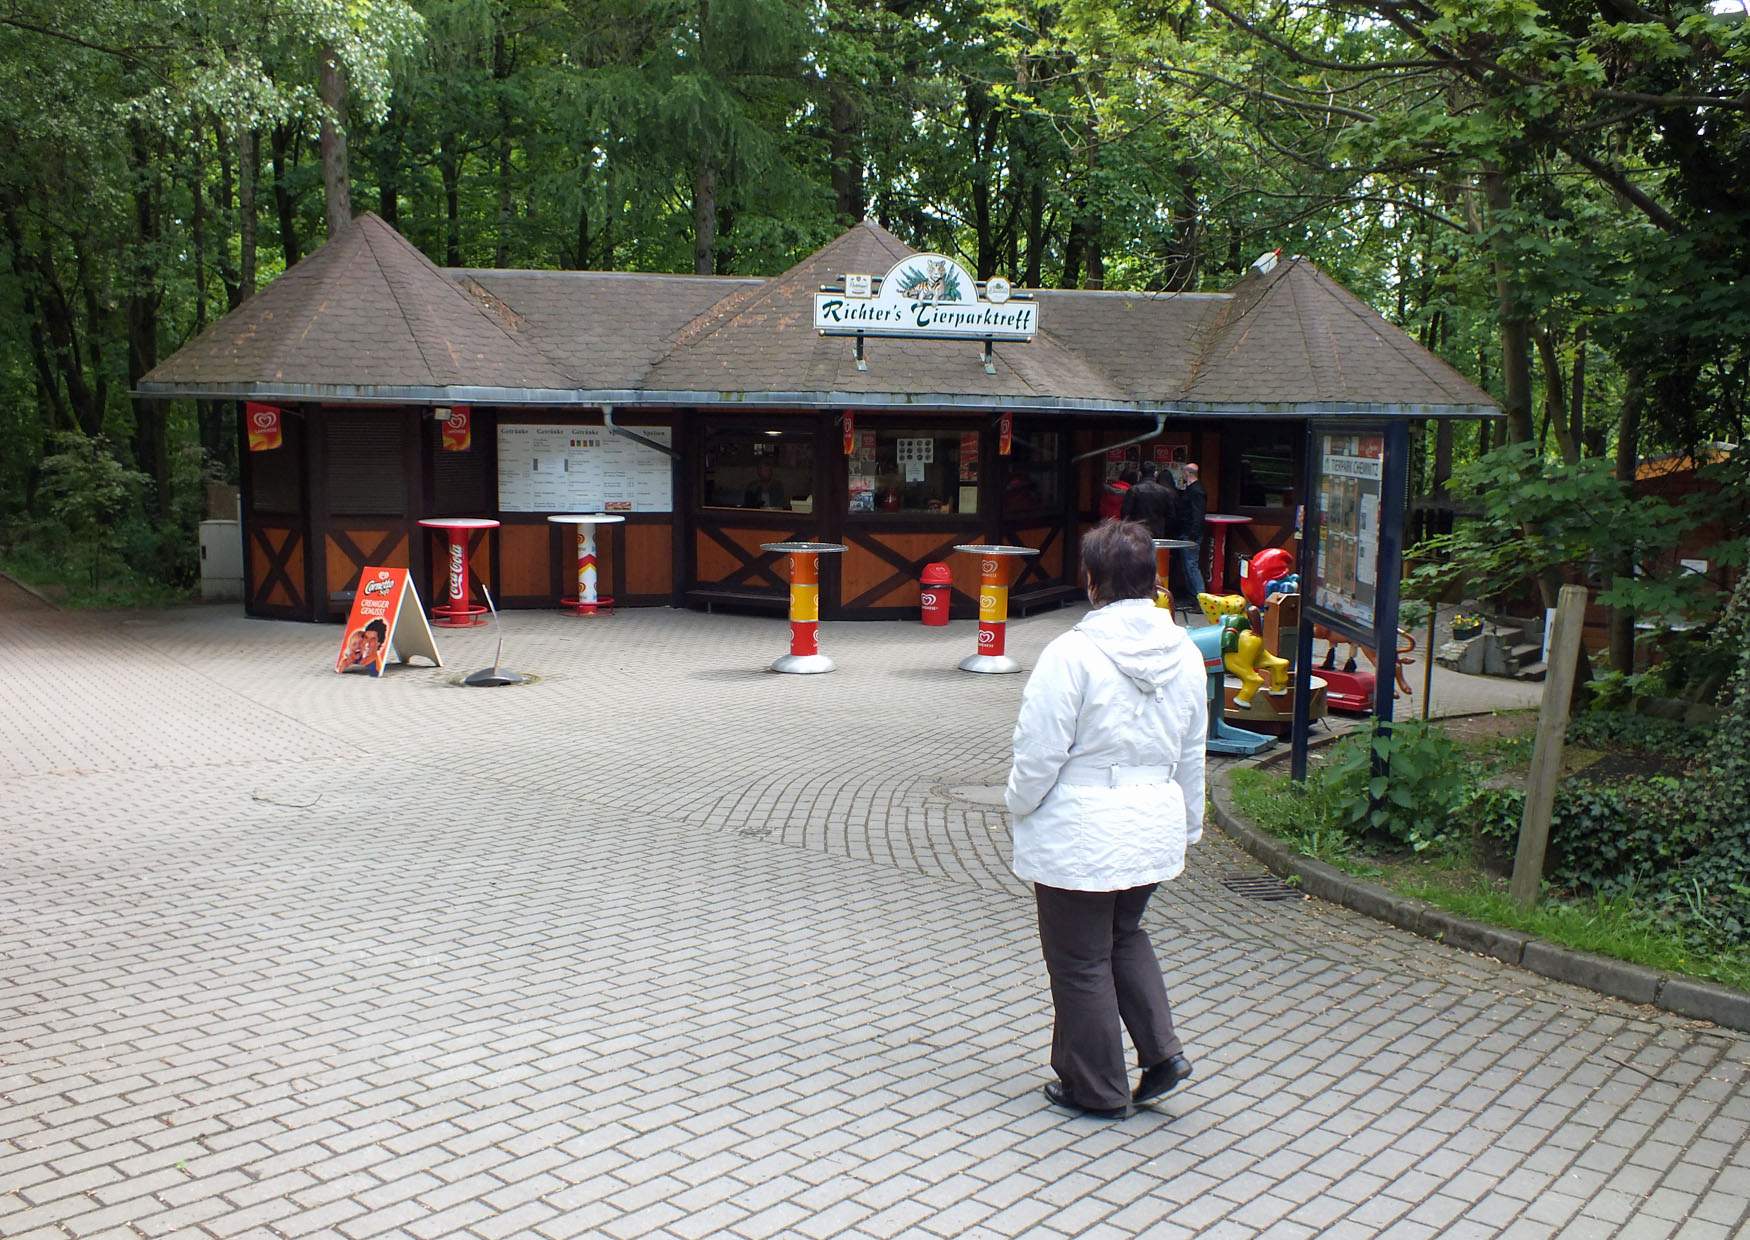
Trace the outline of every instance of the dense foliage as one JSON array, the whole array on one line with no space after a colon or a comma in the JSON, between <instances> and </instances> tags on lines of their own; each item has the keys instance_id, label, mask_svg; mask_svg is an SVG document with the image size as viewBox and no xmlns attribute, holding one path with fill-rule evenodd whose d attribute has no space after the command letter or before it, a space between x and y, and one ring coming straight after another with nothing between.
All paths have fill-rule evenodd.
<instances>
[{"instance_id":1,"label":"dense foliage","mask_svg":"<svg viewBox=\"0 0 1750 1240\"><path fill-rule=\"evenodd\" d=\"M1372 0L1287 7L1250 0L1142 4L1127 0L846 0L0 0L0 522L33 509L50 434L104 436L148 480L136 504L154 522L175 518L179 445L198 444L208 473L235 471L233 425L217 403L131 403L128 388L146 369L310 250L354 210L375 209L441 264L757 272L777 271L861 216L1025 285L1183 290L1227 286L1263 250L1279 247L1314 259L1500 397L1510 417L1492 429L1430 429L1418 437L1417 486L1439 493L1458 462L1511 440L1568 464L1600 459L1622 481L1644 454L1742 437L1750 380L1750 35L1741 16L1697 1L1580 0L1544 8L1514 0Z\"/></svg>"}]
</instances>

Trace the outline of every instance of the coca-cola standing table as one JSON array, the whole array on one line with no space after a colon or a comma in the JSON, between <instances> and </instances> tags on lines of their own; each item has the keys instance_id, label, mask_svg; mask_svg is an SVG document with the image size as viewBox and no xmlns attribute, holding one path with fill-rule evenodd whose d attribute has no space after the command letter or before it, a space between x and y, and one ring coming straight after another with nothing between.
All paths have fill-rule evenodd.
<instances>
[{"instance_id":1,"label":"coca-cola standing table","mask_svg":"<svg viewBox=\"0 0 1750 1240\"><path fill-rule=\"evenodd\" d=\"M576 574L577 592L575 597L561 598L562 605L574 609L577 615L593 616L602 608L612 609L615 600L598 595L597 551L595 531L597 526L624 523L624 515L599 514L561 514L548 516L549 523L575 525L577 559Z\"/></svg>"},{"instance_id":2,"label":"coca-cola standing table","mask_svg":"<svg viewBox=\"0 0 1750 1240\"><path fill-rule=\"evenodd\" d=\"M486 606L472 604L470 591L468 541L475 531L498 529L501 523L494 519L463 517L439 517L419 520L418 525L445 532L448 538L447 559L448 568L446 597L443 603L434 605L431 610L434 622L441 627L467 627L485 623Z\"/></svg>"},{"instance_id":3,"label":"coca-cola standing table","mask_svg":"<svg viewBox=\"0 0 1750 1240\"><path fill-rule=\"evenodd\" d=\"M1005 653L1006 625L1009 587L1012 575L1012 562L1024 557L1038 555L1038 549L1004 545L969 544L954 546L954 552L980 556L979 626L977 651L957 664L961 670L989 674L1015 673L1021 670L1019 663Z\"/></svg>"},{"instance_id":4,"label":"coca-cola standing table","mask_svg":"<svg viewBox=\"0 0 1750 1240\"><path fill-rule=\"evenodd\" d=\"M1252 523L1252 517L1230 514L1211 513L1205 516L1205 522L1212 528L1212 562L1209 582L1211 594L1220 595L1225 593L1225 558L1228 530L1233 526Z\"/></svg>"},{"instance_id":5,"label":"coca-cola standing table","mask_svg":"<svg viewBox=\"0 0 1750 1240\"><path fill-rule=\"evenodd\" d=\"M762 551L786 554L789 558L790 597L789 614L791 633L790 651L770 664L771 671L800 674L823 673L834 670L835 665L829 657L819 653L818 640L819 594L819 555L841 553L848 549L842 544L799 541L761 544Z\"/></svg>"}]
</instances>

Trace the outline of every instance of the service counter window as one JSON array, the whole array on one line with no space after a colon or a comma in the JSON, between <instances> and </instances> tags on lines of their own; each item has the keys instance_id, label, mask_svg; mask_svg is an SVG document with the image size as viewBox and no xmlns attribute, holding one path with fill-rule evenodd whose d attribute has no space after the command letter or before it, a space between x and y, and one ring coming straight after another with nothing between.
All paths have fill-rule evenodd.
<instances>
[{"instance_id":1,"label":"service counter window","mask_svg":"<svg viewBox=\"0 0 1750 1240\"><path fill-rule=\"evenodd\" d=\"M881 428L856 430L853 453L848 459L848 511L853 514L902 513L976 515L979 483L978 431Z\"/></svg>"},{"instance_id":2,"label":"service counter window","mask_svg":"<svg viewBox=\"0 0 1750 1240\"><path fill-rule=\"evenodd\" d=\"M1063 509L1062 435L1058 432L1046 431L1017 430L1012 437L1011 451L1004 476L1003 509L1005 518L1030 513L1056 513Z\"/></svg>"},{"instance_id":3,"label":"service counter window","mask_svg":"<svg viewBox=\"0 0 1750 1240\"><path fill-rule=\"evenodd\" d=\"M813 432L753 426L710 426L705 432L701 505L709 508L799 512L808 513L814 511L815 439Z\"/></svg>"},{"instance_id":4,"label":"service counter window","mask_svg":"<svg viewBox=\"0 0 1750 1240\"><path fill-rule=\"evenodd\" d=\"M1242 446L1237 455L1237 474L1235 478L1235 501L1240 508L1286 508L1293 505L1297 481L1297 433L1291 430L1278 430L1273 428L1256 434L1236 435L1231 439L1240 439Z\"/></svg>"}]
</instances>

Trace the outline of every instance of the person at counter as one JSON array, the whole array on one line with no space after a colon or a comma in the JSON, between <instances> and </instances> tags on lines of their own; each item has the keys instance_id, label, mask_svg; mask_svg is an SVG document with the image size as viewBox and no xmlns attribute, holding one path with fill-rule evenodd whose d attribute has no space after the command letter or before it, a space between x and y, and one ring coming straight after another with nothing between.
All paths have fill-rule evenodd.
<instances>
[{"instance_id":1,"label":"person at counter","mask_svg":"<svg viewBox=\"0 0 1750 1240\"><path fill-rule=\"evenodd\" d=\"M1168 530L1177 530L1179 499L1177 491L1169 485L1162 485L1157 479L1157 467L1153 461L1144 461L1140 468L1140 479L1124 496L1121 507L1122 520L1139 522L1146 527L1154 538L1169 537Z\"/></svg>"},{"instance_id":2,"label":"person at counter","mask_svg":"<svg viewBox=\"0 0 1750 1240\"><path fill-rule=\"evenodd\" d=\"M1188 597L1193 598L1207 589L1201 569L1201 545L1208 502L1206 490L1200 480L1200 469L1198 463L1190 462L1183 467L1184 484L1179 495L1180 523L1178 531L1174 536L1199 544L1194 547L1174 550L1174 555L1190 590Z\"/></svg>"},{"instance_id":3,"label":"person at counter","mask_svg":"<svg viewBox=\"0 0 1750 1240\"><path fill-rule=\"evenodd\" d=\"M742 507L750 509L766 509L789 510L791 506L784 488L775 478L772 463L766 459L760 459L756 466L756 479L747 486Z\"/></svg>"}]
</instances>

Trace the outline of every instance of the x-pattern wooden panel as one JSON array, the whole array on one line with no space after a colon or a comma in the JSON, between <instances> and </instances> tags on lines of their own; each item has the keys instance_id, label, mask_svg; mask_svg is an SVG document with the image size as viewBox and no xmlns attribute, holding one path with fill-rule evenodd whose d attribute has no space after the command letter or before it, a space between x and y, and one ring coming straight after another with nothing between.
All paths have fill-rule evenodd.
<instances>
[{"instance_id":1,"label":"x-pattern wooden panel","mask_svg":"<svg viewBox=\"0 0 1750 1240\"><path fill-rule=\"evenodd\" d=\"M950 536L917 559L908 559L904 553L881 542L878 534L851 530L846 535L848 543L871 553L897 570L891 576L843 604L847 608L874 606L890 592L916 579L920 565L947 558L957 544L967 541L965 537L958 535ZM966 600L971 597L956 589L955 594Z\"/></svg>"},{"instance_id":2,"label":"x-pattern wooden panel","mask_svg":"<svg viewBox=\"0 0 1750 1240\"><path fill-rule=\"evenodd\" d=\"M1039 556L1021 557L1021 566L1011 584L1011 592L1021 592L1031 584L1046 588L1060 584L1059 580L1046 570L1045 564L1049 557L1048 553L1064 531L1060 525L1045 527L1045 536L1037 548ZM1026 528L1030 530L1038 527L1026 527L1004 523L1003 537L1013 545L1027 545L1022 529Z\"/></svg>"},{"instance_id":3,"label":"x-pattern wooden panel","mask_svg":"<svg viewBox=\"0 0 1750 1240\"><path fill-rule=\"evenodd\" d=\"M397 565L393 557L400 551L406 539L405 531L393 530L380 531L368 530L349 531L344 529L333 528L327 531L327 536L334 549L350 561L351 567L347 574L347 581L341 588L350 588L356 585L357 576L366 566L405 566L404 563ZM373 532L379 536L368 553L361 550L353 535L363 535Z\"/></svg>"},{"instance_id":4,"label":"x-pattern wooden panel","mask_svg":"<svg viewBox=\"0 0 1750 1240\"><path fill-rule=\"evenodd\" d=\"M783 556L744 547L730 535L735 532L701 522L695 527L733 557L739 566L727 576L709 581L698 581L698 586L723 588L768 586L774 590L786 591L789 583L774 571ZM760 541L807 541L813 538L812 529L792 530L775 539L763 531L756 534Z\"/></svg>"},{"instance_id":5,"label":"x-pattern wooden panel","mask_svg":"<svg viewBox=\"0 0 1750 1240\"><path fill-rule=\"evenodd\" d=\"M296 611L306 606L302 588L289 573L289 562L298 549L300 536L298 531L290 529L276 530L283 536L277 549L268 536L271 531L256 525L252 530L252 536L266 563L261 579L255 583L255 594L252 604L255 609L271 608ZM275 603L271 596L276 589L283 590L286 602Z\"/></svg>"}]
</instances>

